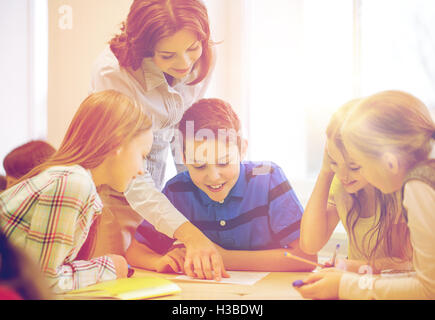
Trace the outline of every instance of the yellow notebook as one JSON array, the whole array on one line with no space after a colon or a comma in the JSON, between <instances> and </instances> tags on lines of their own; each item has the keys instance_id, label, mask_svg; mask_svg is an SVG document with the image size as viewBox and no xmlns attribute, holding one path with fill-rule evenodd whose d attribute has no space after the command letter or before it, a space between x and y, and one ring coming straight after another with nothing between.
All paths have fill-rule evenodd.
<instances>
[{"instance_id":1,"label":"yellow notebook","mask_svg":"<svg viewBox=\"0 0 435 320\"><path fill-rule=\"evenodd\" d=\"M103 282L80 289L71 291L62 295L62 298L67 299L110 299L131 300L144 299L168 295L174 294L180 292L181 290L178 285L166 279L157 277L147 276L148 277L132 278L126 278Z\"/></svg>"}]
</instances>

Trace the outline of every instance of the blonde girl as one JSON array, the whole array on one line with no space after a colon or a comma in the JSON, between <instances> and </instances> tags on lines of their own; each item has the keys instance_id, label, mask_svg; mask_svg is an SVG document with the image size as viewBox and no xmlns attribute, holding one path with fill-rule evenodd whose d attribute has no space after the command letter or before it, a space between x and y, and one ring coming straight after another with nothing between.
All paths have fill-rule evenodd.
<instances>
[{"instance_id":1,"label":"blonde girl","mask_svg":"<svg viewBox=\"0 0 435 320\"><path fill-rule=\"evenodd\" d=\"M414 273L395 277L359 275L332 270L321 272L304 280L308 284L298 289L306 297L321 298L368 299L435 299L435 293L435 224L435 161L433 157L433 142L435 135L435 125L427 108L419 99L407 93L399 91L384 91L363 99L356 105L347 118L341 130L345 147L349 154L361 168L361 173L368 182L386 194L403 191L403 200L404 216L408 224L412 249Z\"/></svg>"},{"instance_id":2,"label":"blonde girl","mask_svg":"<svg viewBox=\"0 0 435 320\"><path fill-rule=\"evenodd\" d=\"M301 224L301 248L308 253L315 254L325 245L340 220L348 233L348 258L337 263L331 262L349 271L357 272L361 266L370 265L374 273L382 269L399 268L404 269L403 264L409 264L409 244L406 224L403 219L398 219L401 211L400 196L399 192L389 195L385 195L367 182L360 172L360 167L349 156L344 147L340 132L341 125L349 111L360 100L352 100L341 107L331 118L326 131L327 138L323 164L311 196L305 209Z\"/></svg>"},{"instance_id":3,"label":"blonde girl","mask_svg":"<svg viewBox=\"0 0 435 320\"><path fill-rule=\"evenodd\" d=\"M127 273L127 264L123 257L116 255L108 255L89 260L79 260L77 257L92 225L101 212L102 204L96 190L97 185L107 184L121 193L136 175L143 174L143 160L147 155L151 147L153 135L151 128L153 123L127 96L112 90L92 94L84 100L75 115L57 152L45 162L32 170L0 195L0 225L5 236L15 245L23 250L38 263L54 292L60 292L83 287L102 281L125 277Z\"/></svg>"}]
</instances>

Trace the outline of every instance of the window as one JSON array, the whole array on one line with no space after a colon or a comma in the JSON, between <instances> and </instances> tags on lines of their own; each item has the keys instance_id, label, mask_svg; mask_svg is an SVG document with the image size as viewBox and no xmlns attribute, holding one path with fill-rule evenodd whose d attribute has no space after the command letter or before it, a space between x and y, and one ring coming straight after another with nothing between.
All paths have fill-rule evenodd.
<instances>
[{"instance_id":1,"label":"window","mask_svg":"<svg viewBox=\"0 0 435 320\"><path fill-rule=\"evenodd\" d=\"M331 113L341 104L353 97L353 27L352 2L347 0L320 1L312 0L274 0L270 1L254 0L247 2L251 12L249 60L250 83L248 112L250 152L251 159L269 159L281 166L290 180L304 205L308 199L322 160L325 129Z\"/></svg>"},{"instance_id":2,"label":"window","mask_svg":"<svg viewBox=\"0 0 435 320\"><path fill-rule=\"evenodd\" d=\"M435 61L435 2L428 0L386 0L380 1L353 0L206 0L210 18L213 40L222 42L217 45L218 61L207 96L219 97L230 102L240 115L249 141L248 160L271 160L282 166L304 206L309 197L321 165L325 138L325 130L331 115L339 106L356 97L388 89L399 89L407 91L422 99L432 111L435 107Z\"/></svg>"},{"instance_id":3,"label":"window","mask_svg":"<svg viewBox=\"0 0 435 320\"><path fill-rule=\"evenodd\" d=\"M47 0L16 0L14 1L0 1L0 20L5 27L0 29L0 33L3 45L8 49L0 52L2 76L0 80L0 108L1 112L0 121L0 160L14 148L32 139L45 139L46 135L47 111L46 99L47 89L48 30L47 23ZM3 167L0 165L0 173L3 173Z\"/></svg>"},{"instance_id":4,"label":"window","mask_svg":"<svg viewBox=\"0 0 435 320\"><path fill-rule=\"evenodd\" d=\"M380 1L358 0L351 1L345 0L246 0L249 22L249 47L244 49L250 77L246 110L250 144L250 158L255 159L269 159L278 163L284 170L303 204L308 200L320 167L323 154L325 130L331 114L340 106L350 99L389 89L397 89L407 91L422 99L433 113L435 109L435 11L435 3L430 0L386 0ZM340 223L334 234L344 234L344 228Z\"/></svg>"},{"instance_id":5,"label":"window","mask_svg":"<svg viewBox=\"0 0 435 320\"><path fill-rule=\"evenodd\" d=\"M358 0L351 1L345 0L246 0L246 7L249 13L249 46L245 52L250 77L246 110L249 117L243 120L248 122L250 146L250 158L255 159L272 159L281 165L291 180L314 182L321 165L324 141L324 133L331 114L340 106L350 99L389 89L397 89L407 91L422 99L433 112L435 105L435 63L433 57L435 53L435 2L428 0L386 0L380 1ZM304 201L310 194L302 194Z\"/></svg>"},{"instance_id":6,"label":"window","mask_svg":"<svg viewBox=\"0 0 435 320\"><path fill-rule=\"evenodd\" d=\"M374 92L391 88L407 91L421 99L433 112L435 107L435 2L430 0L389 0L377 1L359 0L358 10L360 17L360 44L360 94L366 95Z\"/></svg>"}]
</instances>

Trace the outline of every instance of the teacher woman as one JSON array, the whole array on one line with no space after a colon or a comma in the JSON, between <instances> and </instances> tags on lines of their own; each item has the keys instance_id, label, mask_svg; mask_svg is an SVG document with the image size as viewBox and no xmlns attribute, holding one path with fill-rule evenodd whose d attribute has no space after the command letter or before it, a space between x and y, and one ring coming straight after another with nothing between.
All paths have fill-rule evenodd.
<instances>
[{"instance_id":1,"label":"teacher woman","mask_svg":"<svg viewBox=\"0 0 435 320\"><path fill-rule=\"evenodd\" d=\"M219 279L227 276L221 257L213 243L206 237L178 211L160 191L164 180L165 165L171 142L174 138L175 129L183 114L195 101L203 97L210 79L214 59L211 44L207 9L200 0L134 0L120 34L115 36L96 61L92 73L91 92L113 89L128 95L154 119L154 138L151 152L145 160L147 172L144 176L137 177L124 194L119 193L107 186L99 191L106 208L95 232L92 255L104 253L124 254L131 242L137 226L145 219L152 224L161 232L184 243L186 250L184 270L187 275L200 278Z\"/></svg>"}]
</instances>

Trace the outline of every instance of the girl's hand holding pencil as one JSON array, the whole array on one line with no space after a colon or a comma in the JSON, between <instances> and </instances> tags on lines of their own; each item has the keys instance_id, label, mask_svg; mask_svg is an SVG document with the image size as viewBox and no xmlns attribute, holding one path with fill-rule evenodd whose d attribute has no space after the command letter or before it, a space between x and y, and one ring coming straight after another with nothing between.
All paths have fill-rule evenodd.
<instances>
[{"instance_id":1,"label":"girl's hand holding pencil","mask_svg":"<svg viewBox=\"0 0 435 320\"><path fill-rule=\"evenodd\" d=\"M333 268L328 268L312 274L303 280L297 280L293 282L293 286L304 298L313 299L339 299L339 286L343 271Z\"/></svg>"},{"instance_id":2,"label":"girl's hand holding pencil","mask_svg":"<svg viewBox=\"0 0 435 320\"><path fill-rule=\"evenodd\" d=\"M336 269L336 256L341 245L337 244L331 261L324 264L316 263L292 254L286 251L284 256L320 267L322 270L309 276L303 280L297 280L293 282L293 286L304 298L319 299L338 299L339 284L343 271Z\"/></svg>"}]
</instances>

